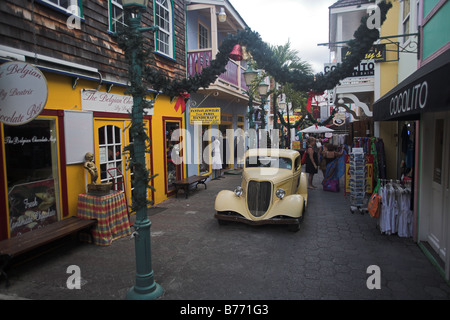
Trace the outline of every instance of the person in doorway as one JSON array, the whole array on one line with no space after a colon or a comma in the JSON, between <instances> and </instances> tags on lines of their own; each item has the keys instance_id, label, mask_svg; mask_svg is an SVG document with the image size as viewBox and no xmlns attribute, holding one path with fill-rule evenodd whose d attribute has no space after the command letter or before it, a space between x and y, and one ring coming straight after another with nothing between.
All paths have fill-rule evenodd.
<instances>
[{"instance_id":1,"label":"person in doorway","mask_svg":"<svg viewBox=\"0 0 450 320\"><path fill-rule=\"evenodd\" d=\"M311 189L316 189L316 188L313 184L313 177L318 171L318 155L314 148L315 146L316 141L314 137L310 137L309 139L308 137L308 143L307 150L304 152L307 152L306 161L306 166L305 171L309 174L308 179L308 188Z\"/></svg>"}]
</instances>

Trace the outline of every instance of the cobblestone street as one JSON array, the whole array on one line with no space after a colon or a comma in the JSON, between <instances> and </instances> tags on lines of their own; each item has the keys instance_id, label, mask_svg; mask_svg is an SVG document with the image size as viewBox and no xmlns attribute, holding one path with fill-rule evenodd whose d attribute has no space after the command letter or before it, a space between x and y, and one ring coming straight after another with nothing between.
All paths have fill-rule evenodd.
<instances>
[{"instance_id":1,"label":"cobblestone street","mask_svg":"<svg viewBox=\"0 0 450 320\"><path fill-rule=\"evenodd\" d=\"M152 224L152 263L156 282L162 286L165 292L160 300L238 300L242 299L259 300L346 299L450 299L450 288L412 239L382 235L376 227L376 221L368 215L352 214L349 209L349 203L342 191L338 193L325 192L320 189L310 190L307 212L299 232L292 233L284 226L269 225L256 227L236 223L220 226L213 217L215 195L222 189L232 190L240 181L240 175L226 175L219 179L207 182L207 189L201 186L186 200L181 191L178 198L172 198L148 210ZM65 245L36 259L12 268L10 273L11 287L5 290L4 281L0 283L0 298L56 299L124 299L127 292L135 283L134 241L122 237L107 248L87 244L75 245ZM66 284L69 275L66 271L69 265L78 265L81 270L81 290L68 290ZM371 274L366 269L373 265L379 266L381 273L381 288L369 290L366 283ZM320 174L315 179L316 185L320 185Z\"/></svg>"}]
</instances>

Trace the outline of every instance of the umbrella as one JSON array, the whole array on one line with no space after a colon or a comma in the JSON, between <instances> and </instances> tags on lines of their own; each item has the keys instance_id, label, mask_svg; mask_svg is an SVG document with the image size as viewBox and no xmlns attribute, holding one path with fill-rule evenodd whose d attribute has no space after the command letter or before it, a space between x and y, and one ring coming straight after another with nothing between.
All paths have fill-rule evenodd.
<instances>
[{"instance_id":1,"label":"umbrella","mask_svg":"<svg viewBox=\"0 0 450 320\"><path fill-rule=\"evenodd\" d=\"M300 131L300 132L305 133L318 133L333 132L334 130L327 127L321 126L319 126L313 125L309 127Z\"/></svg>"}]
</instances>

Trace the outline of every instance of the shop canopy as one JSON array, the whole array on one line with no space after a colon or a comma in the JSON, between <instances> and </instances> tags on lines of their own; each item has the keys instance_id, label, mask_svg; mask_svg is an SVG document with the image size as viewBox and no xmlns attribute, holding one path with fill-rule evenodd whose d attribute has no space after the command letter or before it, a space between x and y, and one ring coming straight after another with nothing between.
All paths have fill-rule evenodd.
<instances>
[{"instance_id":1,"label":"shop canopy","mask_svg":"<svg viewBox=\"0 0 450 320\"><path fill-rule=\"evenodd\" d=\"M319 126L313 125L309 127L300 131L300 132L305 133L318 133L333 132L334 130L323 126Z\"/></svg>"},{"instance_id":2,"label":"shop canopy","mask_svg":"<svg viewBox=\"0 0 450 320\"><path fill-rule=\"evenodd\" d=\"M373 110L373 121L383 121L392 120L396 121L403 120L420 120L420 113L429 112L436 112L450 110L450 50L448 50L441 55L420 68L374 103Z\"/></svg>"}]
</instances>

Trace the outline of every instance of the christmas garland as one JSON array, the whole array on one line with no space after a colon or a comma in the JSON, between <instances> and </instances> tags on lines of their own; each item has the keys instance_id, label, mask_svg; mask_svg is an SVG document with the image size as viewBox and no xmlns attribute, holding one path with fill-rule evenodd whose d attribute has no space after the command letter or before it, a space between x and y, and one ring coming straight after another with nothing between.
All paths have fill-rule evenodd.
<instances>
[{"instance_id":1,"label":"christmas garland","mask_svg":"<svg viewBox=\"0 0 450 320\"><path fill-rule=\"evenodd\" d=\"M370 30L367 26L367 16L362 18L360 26L354 33L354 39L348 42L350 55L332 71L326 74L321 73L315 74L306 74L299 70L291 70L286 66L281 65L277 60L268 44L263 41L257 32L247 29L238 31L236 35L230 35L223 41L215 58L208 67L204 68L200 74L179 80L172 80L162 71L147 65L144 72L144 79L152 85L154 90L161 92L173 99L181 94L196 92L201 88L206 88L216 80L218 76L226 71L226 66L229 60L229 54L236 43L246 47L260 68L264 70L274 78L276 82L283 84L288 83L292 84L294 90L307 92L311 90L319 92L334 88L343 79L351 75L355 66L359 64L374 43L379 37L379 31L375 28ZM392 6L389 2L383 1L378 4L380 12L381 24L385 21L387 13Z\"/></svg>"}]
</instances>

